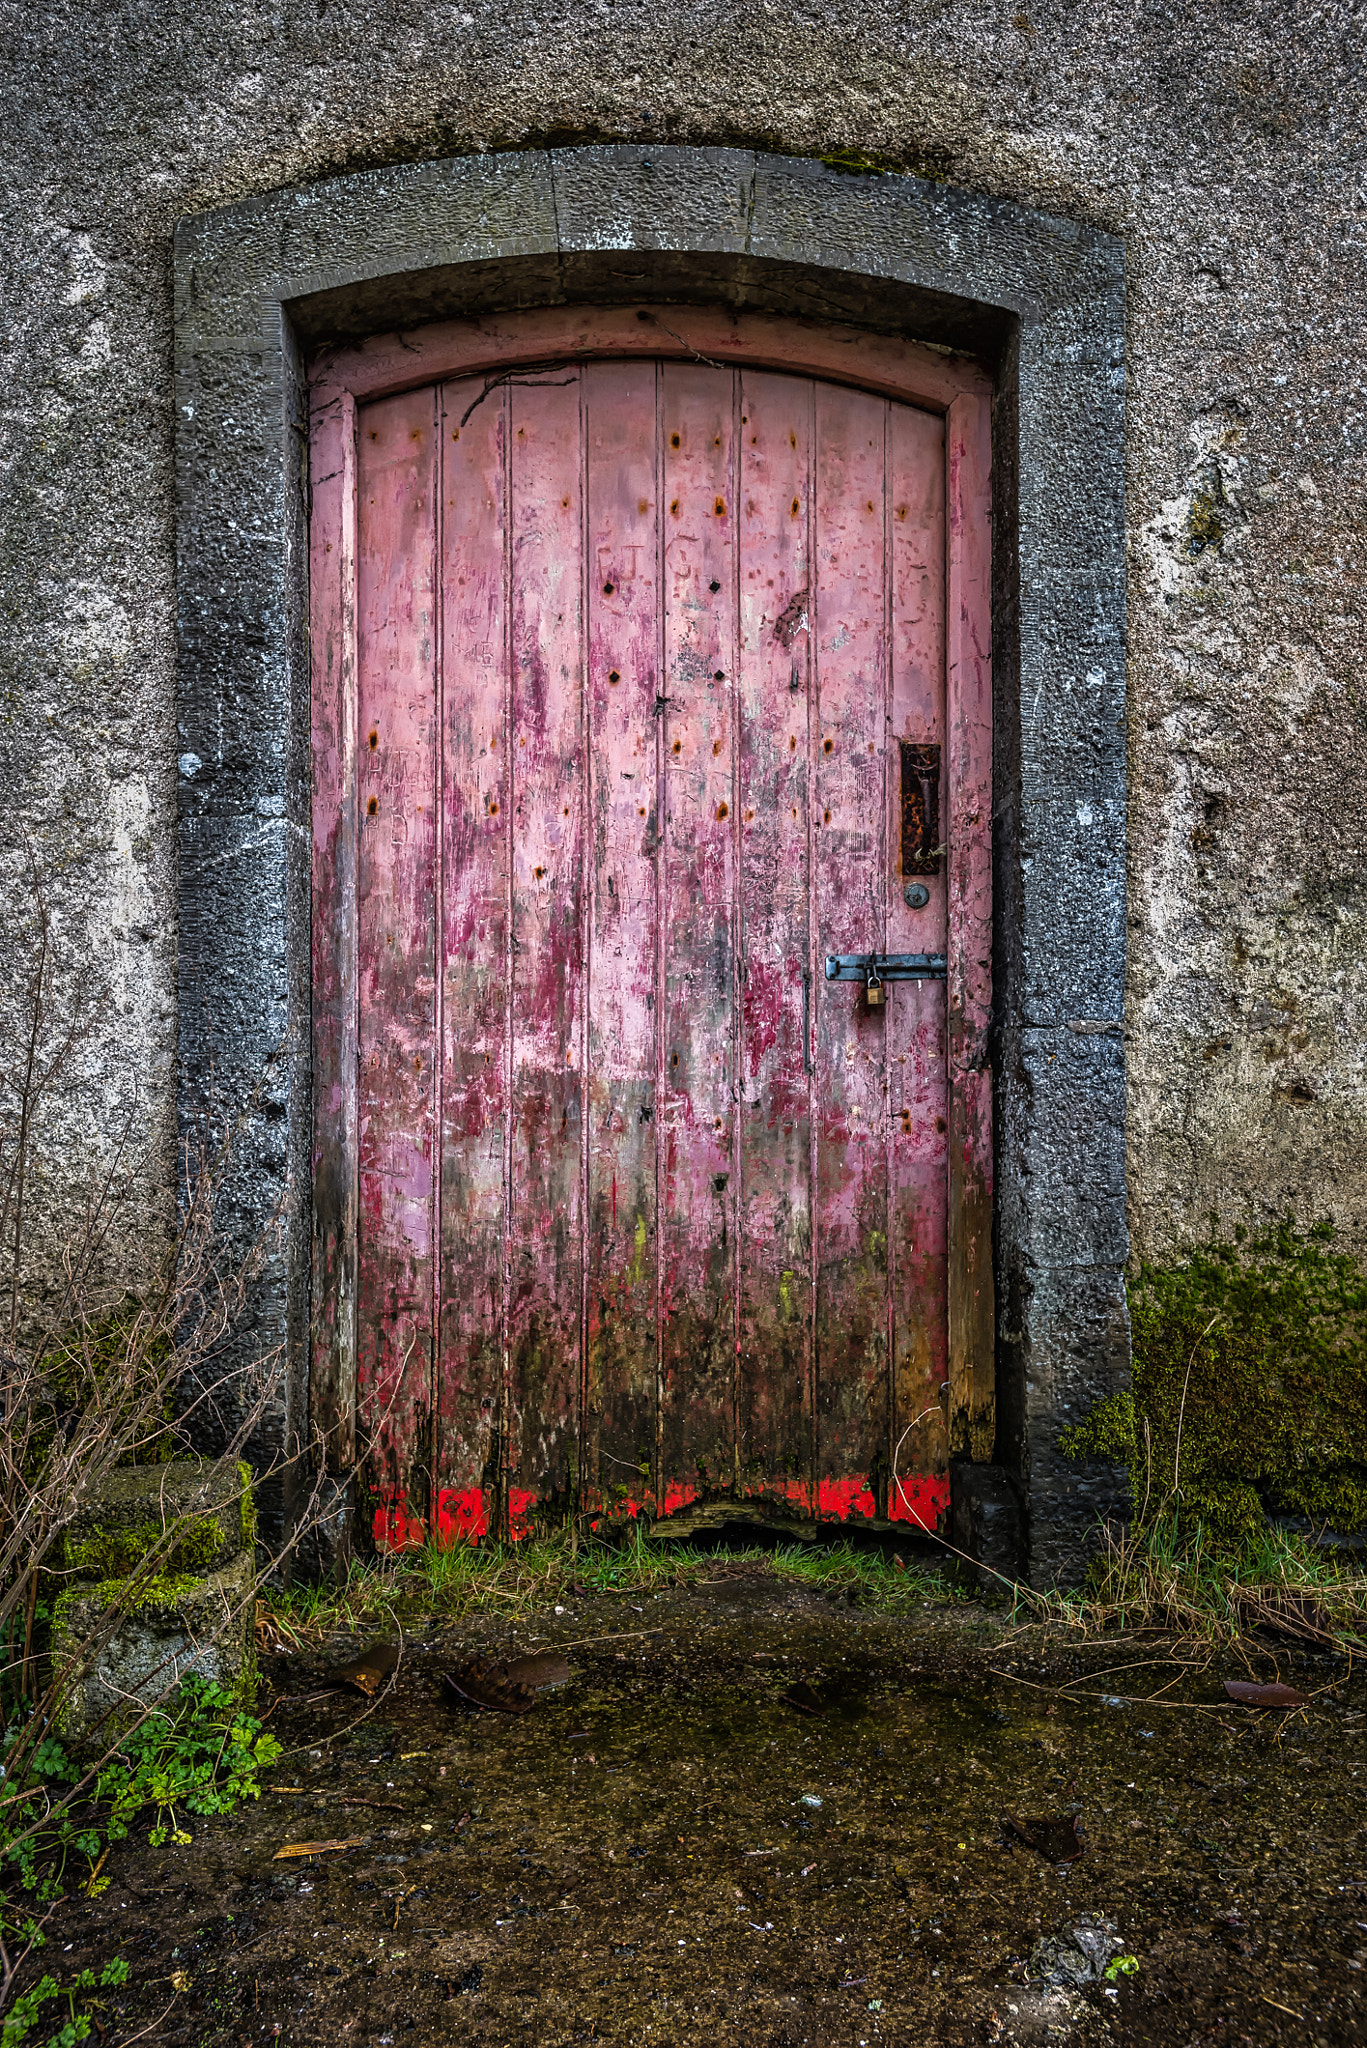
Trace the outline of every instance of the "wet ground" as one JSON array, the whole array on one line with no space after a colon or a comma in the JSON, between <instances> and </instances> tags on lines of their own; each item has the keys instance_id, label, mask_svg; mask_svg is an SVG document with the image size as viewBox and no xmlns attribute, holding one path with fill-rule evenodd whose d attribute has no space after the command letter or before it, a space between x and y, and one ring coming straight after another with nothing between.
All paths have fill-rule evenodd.
<instances>
[{"instance_id":1,"label":"wet ground","mask_svg":"<svg viewBox=\"0 0 1367 2048\"><path fill-rule=\"evenodd\" d=\"M357 1639L310 1658L265 1660L271 1725L288 1746L260 1803L225 1822L195 1823L192 1845L149 1850L143 1830L114 1852L110 1890L53 1924L49 1968L127 1956L134 1978L100 2013L106 2042L233 2043L710 2043L762 2048L1057 2041L1179 2044L1367 2043L1367 1850L1361 1798L1367 1766L1367 1688L1344 1662L1255 1654L1252 1675L1288 1679L1315 1696L1307 1713L1258 1715L1222 1703L1221 1677L1251 1675L1236 1658L1184 1673L1165 1646L1021 1636L970 1604L895 1619L752 1573L652 1596L580 1601L509 1628L489 1619L411 1638L389 1691L369 1713L357 1694L320 1693L316 1674ZM443 1698L439 1674L478 1650L502 1654L567 1644L573 1677L520 1717L463 1712ZM1077 1816L1085 1853L1057 1868L1001 1822ZM1067 1933L1081 1922L1115 1981L1048 1983L1090 1967ZM273 1861L283 1843L352 1838L354 1847L305 1860Z\"/></svg>"}]
</instances>

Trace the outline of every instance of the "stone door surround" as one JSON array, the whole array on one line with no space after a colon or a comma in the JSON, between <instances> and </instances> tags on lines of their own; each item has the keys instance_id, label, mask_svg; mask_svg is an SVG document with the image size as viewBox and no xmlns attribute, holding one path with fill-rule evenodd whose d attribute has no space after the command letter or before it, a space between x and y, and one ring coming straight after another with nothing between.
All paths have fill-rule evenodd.
<instances>
[{"instance_id":1,"label":"stone door surround","mask_svg":"<svg viewBox=\"0 0 1367 2048\"><path fill-rule=\"evenodd\" d=\"M1118 241L1084 225L897 174L850 175L813 162L732 150L630 144L401 165L266 194L182 222L175 249L181 804L179 942L183 1114L193 1119L210 1099L247 1109L221 1219L246 1242L284 1197L285 1232L236 1337L243 1349L283 1345L286 1365L258 1458L306 1455L310 1245L310 831L306 360L320 348L471 313L586 301L725 304L890 333L974 356L993 377L994 1001L998 1429L993 1468L955 1467L964 1501L1005 1486L1022 1506L1023 1563L1036 1582L1077 1575L1090 1526L1121 1504L1120 1476L1109 1467L1074 1468L1057 1451L1058 1432L1126 1378L1123 1002L1125 925L1124 542L1124 258ZM290 1514L289 1472L262 1499L266 1531Z\"/></svg>"}]
</instances>

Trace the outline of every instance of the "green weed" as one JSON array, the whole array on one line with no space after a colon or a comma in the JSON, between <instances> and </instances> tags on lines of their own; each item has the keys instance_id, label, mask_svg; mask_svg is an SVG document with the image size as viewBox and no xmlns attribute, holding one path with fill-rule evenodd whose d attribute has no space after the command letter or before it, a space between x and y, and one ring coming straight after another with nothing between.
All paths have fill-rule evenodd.
<instances>
[{"instance_id":1,"label":"green weed","mask_svg":"<svg viewBox=\"0 0 1367 2048\"><path fill-rule=\"evenodd\" d=\"M245 1799L260 1797L260 1774L282 1755L281 1744L253 1717L238 1710L232 1693L192 1673L175 1694L110 1751L91 1777L54 1737L46 1736L29 1751L21 1785L11 1787L0 1805L0 1944L27 1953L45 1945L42 1924L48 1911L76 1887L95 1897L109 1881L100 1874L111 1846L127 1837L139 1819L150 1818L149 1843L190 1842L184 1817L229 1814ZM75 1993L95 1988L94 1973L84 1972L72 1987L47 1976L13 2002L5 2019L2 2048L21 2041L38 2023L42 2006L66 1996L70 2015L47 2048L86 2039L90 2020L74 2010ZM5 1734L6 1757L22 1750L23 1723L17 1716ZM109 1971L127 1967L113 1963L99 1981L104 1987L124 1981Z\"/></svg>"},{"instance_id":2,"label":"green weed","mask_svg":"<svg viewBox=\"0 0 1367 2048\"><path fill-rule=\"evenodd\" d=\"M649 1593L702 1580L725 1568L746 1567L830 1592L843 1592L868 1605L890 1610L957 1597L940 1574L917 1564L858 1549L846 1542L728 1549L723 1560L681 1543L667 1543L635 1527L617 1541L582 1540L566 1533L509 1544L488 1541L435 1543L371 1563L354 1560L342 1587L298 1586L273 1597L267 1613L279 1636L297 1639L360 1631L429 1611L454 1620L486 1611L512 1617L565 1599Z\"/></svg>"},{"instance_id":3,"label":"green weed","mask_svg":"<svg viewBox=\"0 0 1367 2048\"><path fill-rule=\"evenodd\" d=\"M36 1985L15 2000L4 2020L0 2048L14 2048L40 2023L42 2007L66 1999L68 2016L57 2032L49 2035L44 2048L71 2048L88 2038L92 2023L90 2013L76 2011L76 1996L98 1989L116 1988L126 1982L130 1972L128 1962L116 1957L106 1965L98 1977L93 1969L83 1969L72 1982L64 1984L50 1974L45 1974Z\"/></svg>"},{"instance_id":4,"label":"green weed","mask_svg":"<svg viewBox=\"0 0 1367 2048\"><path fill-rule=\"evenodd\" d=\"M1367 1628L1367 1573L1345 1566L1301 1536L1265 1523L1236 1550L1170 1510L1145 1522L1103 1529L1100 1547L1082 1590L1039 1594L1021 1591L1013 1617L1090 1633L1105 1630L1159 1630L1211 1646L1269 1627L1284 1639L1322 1647L1356 1647Z\"/></svg>"}]
</instances>

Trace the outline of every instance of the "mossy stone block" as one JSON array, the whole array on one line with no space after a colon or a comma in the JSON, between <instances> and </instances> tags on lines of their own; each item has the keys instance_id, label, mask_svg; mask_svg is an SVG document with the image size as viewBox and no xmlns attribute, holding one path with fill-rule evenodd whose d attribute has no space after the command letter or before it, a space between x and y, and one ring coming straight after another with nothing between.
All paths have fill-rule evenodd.
<instances>
[{"instance_id":1,"label":"mossy stone block","mask_svg":"<svg viewBox=\"0 0 1367 2048\"><path fill-rule=\"evenodd\" d=\"M139 1584L124 1575L93 1586L75 1585L59 1596L54 1613L51 1648L54 1671L83 1654L85 1645L109 1630L86 1670L73 1678L54 1717L62 1740L74 1745L111 1739L137 1716L143 1706L174 1687L192 1671L232 1692L240 1704L250 1705L255 1695L254 1608L255 1555L241 1549L222 1569L205 1575L167 1573Z\"/></svg>"},{"instance_id":2,"label":"mossy stone block","mask_svg":"<svg viewBox=\"0 0 1367 2048\"><path fill-rule=\"evenodd\" d=\"M241 1462L221 1468L194 1458L159 1465L119 1468L84 1500L63 1534L62 1569L65 1578L99 1582L123 1578L139 1569L149 1550L169 1531L173 1539L159 1566L164 1574L217 1572L241 1552L254 1546L255 1522L250 1469Z\"/></svg>"}]
</instances>

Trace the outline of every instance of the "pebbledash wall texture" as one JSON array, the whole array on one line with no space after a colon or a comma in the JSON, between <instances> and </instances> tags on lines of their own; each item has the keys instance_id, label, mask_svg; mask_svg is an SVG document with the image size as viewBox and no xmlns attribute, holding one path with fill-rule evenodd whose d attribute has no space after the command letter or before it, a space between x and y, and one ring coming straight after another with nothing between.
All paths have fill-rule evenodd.
<instances>
[{"instance_id":1,"label":"pebbledash wall texture","mask_svg":"<svg viewBox=\"0 0 1367 2048\"><path fill-rule=\"evenodd\" d=\"M1098 669L1085 652L1078 570L1065 632L1036 608L1022 633L1016 733L998 732L999 1118L1004 1119L998 1243L999 1461L1022 1492L1029 1568L1040 1578L1072 1568L1089 1520L1117 1494L1107 1473L1069 1475L1053 1452L1058 1430L1125 1373L1125 1256L1165 1258L1205 1233L1208 1218L1331 1217L1349 1248L1367 1249L1364 624L1367 563L1362 6L882 6L585 6L470 12L313 1L189 17L168 7L5 7L3 239L0 754L9 809L0 995L14 1023L31 959L30 866L51 904L69 1000L90 1023L39 1130L30 1285L52 1283L60 1222L122 1149L138 1166L108 1263L128 1280L174 1222L179 1103L245 1082L242 1047L266 1051L308 1004L283 921L219 936L213 977L198 968L209 940L182 932L181 760L213 759L211 551L186 536L186 515L220 521L226 589L260 529L289 554L289 495L238 505L216 467L233 423L197 443L184 415L187 374L214 398L194 263L243 242L254 304L346 281L335 247L289 286L286 230L319 209L373 237L375 173L417 192L425 165L501 153L462 176L525 177L552 210L577 179L632 182L652 149L683 192L698 163L742 200L720 289L734 289L777 158L802 159L814 266L849 244L848 215L922 222L936 249L842 264L923 285L927 339L944 338L964 224L976 223L963 298L994 307L1002 484L1020 494L1021 527L999 534L998 656L1009 678L1014 611L1095 541ZM307 1073L271 1078L248 1129L234 1225L245 1230L307 1159ZM285 748L273 771L240 779L253 822L208 858L275 862L285 894L307 873L288 716L260 745ZM293 633L286 611L237 632L217 713L241 762L250 760L253 662L268 712L270 663ZM301 1220L296 1198L263 1330L293 1347L273 1433L302 1423ZM1076 444L1090 378L1099 408L1097 533L1087 534L1085 488L1033 501L1026 468ZM1031 296L1031 235L1060 248L1101 313L1051 326ZM1049 1004L1050 928L1029 921L1062 839L1076 895L1057 894L1061 993ZM1065 1287L1047 1317L1049 1238L1019 1218L1069 1211ZM592 234L530 210L521 253L593 247ZM1013 351L1033 349L1030 422L1014 483ZM1077 672L1062 725L1030 701L1035 657L1041 689ZM1089 833L1114 929L1085 909ZM1112 427L1124 469L1105 480Z\"/></svg>"}]
</instances>

